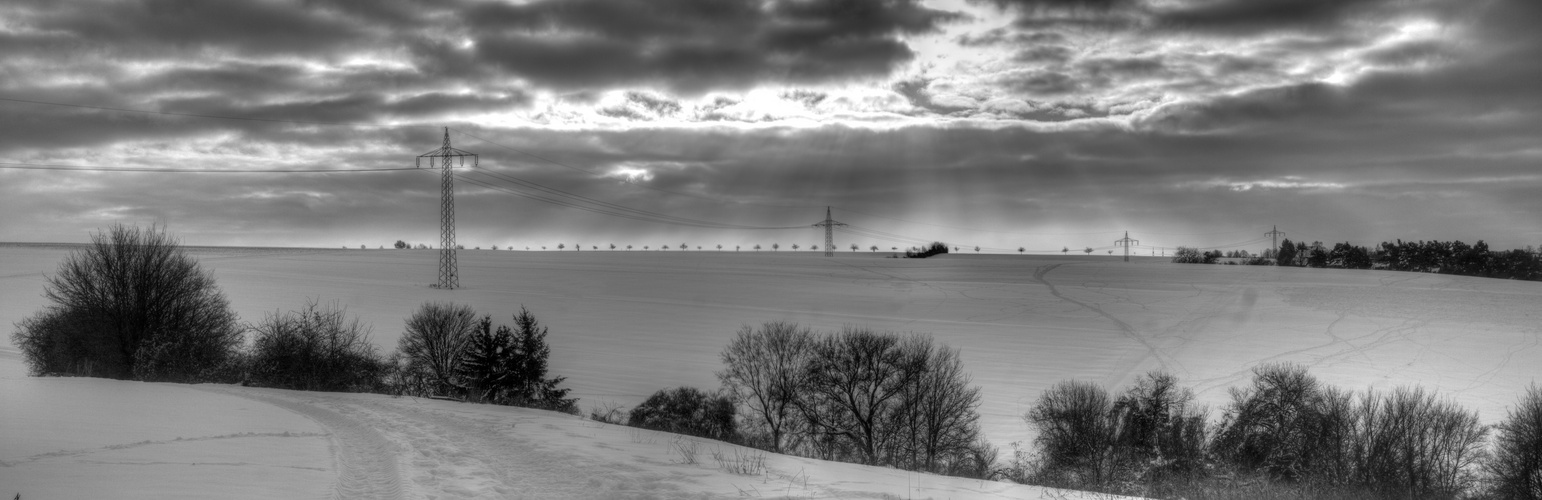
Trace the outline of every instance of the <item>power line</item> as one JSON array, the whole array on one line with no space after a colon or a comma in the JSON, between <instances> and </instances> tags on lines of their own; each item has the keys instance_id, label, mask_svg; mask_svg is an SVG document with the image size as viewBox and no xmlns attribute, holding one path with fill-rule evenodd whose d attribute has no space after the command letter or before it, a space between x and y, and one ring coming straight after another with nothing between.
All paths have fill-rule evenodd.
<instances>
[{"instance_id":1,"label":"power line","mask_svg":"<svg viewBox=\"0 0 1542 500\"><path fill-rule=\"evenodd\" d=\"M757 206L776 208L797 209L814 208L814 205L796 205L774 204L726 200L707 196L664 189L623 179L626 184L654 191L678 196L694 198L722 204ZM453 129L458 133L497 147L551 164L572 170L596 176L603 177L608 174L575 166L522 150L472 134L461 129Z\"/></svg>"},{"instance_id":2,"label":"power line","mask_svg":"<svg viewBox=\"0 0 1542 500\"><path fill-rule=\"evenodd\" d=\"M739 225L676 217L617 206L623 210L611 209L600 206L585 205L580 201L576 201L527 192L488 181L473 178L457 173L456 177L466 182L504 193L558 206L577 209L620 218L656 223L715 229L773 230L801 228L805 226L787 226L783 227ZM473 173L491 177L495 175L482 171L478 171Z\"/></svg>"},{"instance_id":3,"label":"power line","mask_svg":"<svg viewBox=\"0 0 1542 500\"><path fill-rule=\"evenodd\" d=\"M1064 233L1022 232L1000 231L962 226L927 223L865 212L842 206L842 210L859 214L913 224L950 229L1023 236L1081 236L1111 234L1119 234L1118 230L1108 231ZM1194 233L1181 233L1143 232L1143 234L1152 234L1168 236L1198 236L1232 234L1238 234L1248 232L1247 230L1238 230L1236 231L1229 231Z\"/></svg>"},{"instance_id":4,"label":"power line","mask_svg":"<svg viewBox=\"0 0 1542 500\"><path fill-rule=\"evenodd\" d=\"M113 172L183 173L336 173L398 171L416 170L410 167L392 168L323 169L300 170L292 169L199 169L177 168L137 167L112 167L46 164L11 162L0 162L0 169L80 171Z\"/></svg>"},{"instance_id":5,"label":"power line","mask_svg":"<svg viewBox=\"0 0 1542 500\"><path fill-rule=\"evenodd\" d=\"M152 110L77 104L0 97L0 101L9 102L74 108L159 115L204 118L291 124L336 126L351 126L355 125L345 123L278 119L189 113L184 113Z\"/></svg>"}]
</instances>

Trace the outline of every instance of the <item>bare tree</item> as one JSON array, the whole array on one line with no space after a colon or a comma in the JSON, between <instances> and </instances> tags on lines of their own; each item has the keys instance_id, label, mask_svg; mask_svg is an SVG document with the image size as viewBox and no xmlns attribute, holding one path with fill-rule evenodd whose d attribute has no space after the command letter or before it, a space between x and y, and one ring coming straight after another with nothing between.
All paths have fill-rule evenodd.
<instances>
[{"instance_id":1,"label":"bare tree","mask_svg":"<svg viewBox=\"0 0 1542 500\"><path fill-rule=\"evenodd\" d=\"M872 245L870 248L870 251L875 252L880 248L876 245Z\"/></svg>"},{"instance_id":2,"label":"bare tree","mask_svg":"<svg viewBox=\"0 0 1542 500\"><path fill-rule=\"evenodd\" d=\"M800 247L796 244L792 244L791 247L791 249L796 250Z\"/></svg>"},{"instance_id":3,"label":"bare tree","mask_svg":"<svg viewBox=\"0 0 1542 500\"><path fill-rule=\"evenodd\" d=\"M422 305L419 310L406 320L406 328L398 343L398 352L406 361L407 365L402 369L420 375L427 379L430 385L428 389L438 394L461 394L466 389L457 375L463 350L475 331L477 323L475 312L468 306L448 303L430 302Z\"/></svg>"},{"instance_id":4,"label":"bare tree","mask_svg":"<svg viewBox=\"0 0 1542 500\"><path fill-rule=\"evenodd\" d=\"M978 407L981 403L980 387L970 387L970 376L964 372L958 350L944 345L931 350L931 342L929 338L915 344L920 351L912 356L928 354L924 369L913 385L913 390L903 405L910 417L910 434L915 445L911 447L913 468L937 473L945 465L955 465L970 458L971 448L980 436Z\"/></svg>"},{"instance_id":5,"label":"bare tree","mask_svg":"<svg viewBox=\"0 0 1542 500\"><path fill-rule=\"evenodd\" d=\"M1089 255L1094 250L1090 247L1086 247L1084 250L1085 253Z\"/></svg>"},{"instance_id":6,"label":"bare tree","mask_svg":"<svg viewBox=\"0 0 1542 500\"><path fill-rule=\"evenodd\" d=\"M774 321L765 323L758 328L743 326L721 355L725 369L717 374L731 396L748 409L747 414L754 423L765 428L769 447L773 453L782 453L785 437L802 421L796 418L796 403L806 384L807 373L804 368L816 339L810 329L793 323Z\"/></svg>"},{"instance_id":7,"label":"bare tree","mask_svg":"<svg viewBox=\"0 0 1542 500\"><path fill-rule=\"evenodd\" d=\"M815 436L844 443L857 459L867 464L880 464L880 453L894 435L886 425L885 419L898 404L903 390L917 377L924 366L925 358L918 358L915 351L904 347L900 337L890 334L880 334L862 327L846 327L839 333L816 342L813 356L808 365L808 395L799 401L800 409Z\"/></svg>"}]
</instances>

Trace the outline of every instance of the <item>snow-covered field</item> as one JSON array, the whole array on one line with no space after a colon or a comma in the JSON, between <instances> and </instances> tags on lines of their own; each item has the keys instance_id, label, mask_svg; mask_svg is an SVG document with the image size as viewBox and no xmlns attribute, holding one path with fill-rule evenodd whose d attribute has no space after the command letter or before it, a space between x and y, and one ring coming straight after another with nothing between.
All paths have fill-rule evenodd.
<instances>
[{"instance_id":1,"label":"snow-covered field","mask_svg":"<svg viewBox=\"0 0 1542 500\"><path fill-rule=\"evenodd\" d=\"M849 324L903 332L923 332L957 348L982 393L985 434L1000 445L1032 439L1020 416L1045 388L1067 377L1090 380L1117 388L1150 369L1167 369L1198 390L1201 400L1217 408L1259 362L1302 362L1326 382L1355 389L1420 383L1477 410L1486 422L1498 421L1525 385L1542 377L1542 283L1387 272L1172 264L1149 258L949 255L923 260L885 259L883 254L845 252L830 260L809 252L521 252L472 250L459 253L463 290L436 291L437 253L413 250L194 249L247 322L311 299L337 300L374 327L374 340L386 353L394 348L404 318L426 300L464 302L505 322L523 304L551 329L552 371L567 378L584 408L608 402L630 407L658 389L682 385L715 389L719 352L740 325L781 319L829 330ZM0 491L39 492L35 497L122 497L374 497L648 498L710 497L1031 498L1056 494L1038 489L783 457L768 457L769 473L751 477L719 471L705 442L697 465L682 464L671 437L536 411L381 396L308 393L222 386L185 386L96 380L27 378L14 352L0 352ZM68 247L0 246L0 325L8 326L42 307L42 273L52 273Z\"/></svg>"}]
</instances>

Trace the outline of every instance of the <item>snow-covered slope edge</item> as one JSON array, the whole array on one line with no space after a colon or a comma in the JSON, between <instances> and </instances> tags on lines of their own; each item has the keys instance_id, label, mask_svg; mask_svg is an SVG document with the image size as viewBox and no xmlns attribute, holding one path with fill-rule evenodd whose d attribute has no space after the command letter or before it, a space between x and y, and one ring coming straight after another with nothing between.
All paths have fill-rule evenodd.
<instances>
[{"instance_id":1,"label":"snow-covered slope edge","mask_svg":"<svg viewBox=\"0 0 1542 500\"><path fill-rule=\"evenodd\" d=\"M1022 499L1027 498L1107 498L1102 496L769 454L724 443L596 422L555 412L384 395L305 392L222 385L157 384L80 378L27 378L19 358L11 351L0 354L0 444L0 496L29 498L510 498L551 499L808 498ZM729 470L742 457L764 457L764 465L745 475ZM694 463L686 456L694 448Z\"/></svg>"}]
</instances>

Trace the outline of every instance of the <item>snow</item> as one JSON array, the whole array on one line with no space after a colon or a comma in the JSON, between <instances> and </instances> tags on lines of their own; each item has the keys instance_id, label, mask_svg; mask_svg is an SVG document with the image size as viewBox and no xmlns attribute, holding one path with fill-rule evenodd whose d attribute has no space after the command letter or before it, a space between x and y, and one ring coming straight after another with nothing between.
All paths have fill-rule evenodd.
<instances>
[{"instance_id":1,"label":"snow","mask_svg":"<svg viewBox=\"0 0 1542 500\"><path fill-rule=\"evenodd\" d=\"M639 499L706 498L1083 498L1079 493L774 455L718 442L600 423L554 412L384 395L305 392L210 384L196 385L158 384L79 378L30 378L15 351L0 351L0 398L7 402L0 414L0 494L18 493L24 498L392 498ZM764 456L764 468L736 474L726 465L741 457ZM697 450L692 464L681 450Z\"/></svg>"},{"instance_id":2,"label":"snow","mask_svg":"<svg viewBox=\"0 0 1542 500\"><path fill-rule=\"evenodd\" d=\"M308 298L339 302L374 327L373 341L385 352L393 350L404 319L426 300L463 302L506 323L522 304L551 329L552 364L585 408L609 402L631 407L656 390L682 385L715 389L720 351L741 325L788 319L828 331L849 325L928 334L957 348L983 395L983 430L1000 447L1033 438L1020 417L1045 388L1070 377L1119 388L1152 368L1174 372L1214 409L1263 361L1303 362L1323 381L1352 389L1419 383L1476 410L1489 423L1499 420L1542 365L1542 283L1392 272L1169 264L1164 259L1069 256L946 255L923 260L886 259L884 253L846 252L828 260L816 252L523 252L475 250L459 252L462 290L435 290L437 252L408 250L200 249L192 252L212 270L244 321L295 308ZM612 498L765 497L1032 498L1051 493L1033 488L767 455L768 473L744 477L719 470L708 450L735 448L703 441L698 465L679 464L672 437L538 411L370 395L307 393L211 385L186 386L79 379L26 379L14 354L1 357L0 402L0 488L89 497L89 485L111 489L111 471L128 471L118 477L158 497L214 492L263 497ZM42 307L43 273L52 273L68 247L0 246L0 325L16 322ZM234 465L185 474L194 459Z\"/></svg>"},{"instance_id":3,"label":"snow","mask_svg":"<svg viewBox=\"0 0 1542 500\"><path fill-rule=\"evenodd\" d=\"M18 353L7 349L0 353L0 493L6 499L19 492L25 498L207 498L212 495L235 498L316 498L327 494L335 475L326 431L314 421L279 407L244 398L207 392L191 386L80 378L30 378Z\"/></svg>"}]
</instances>

